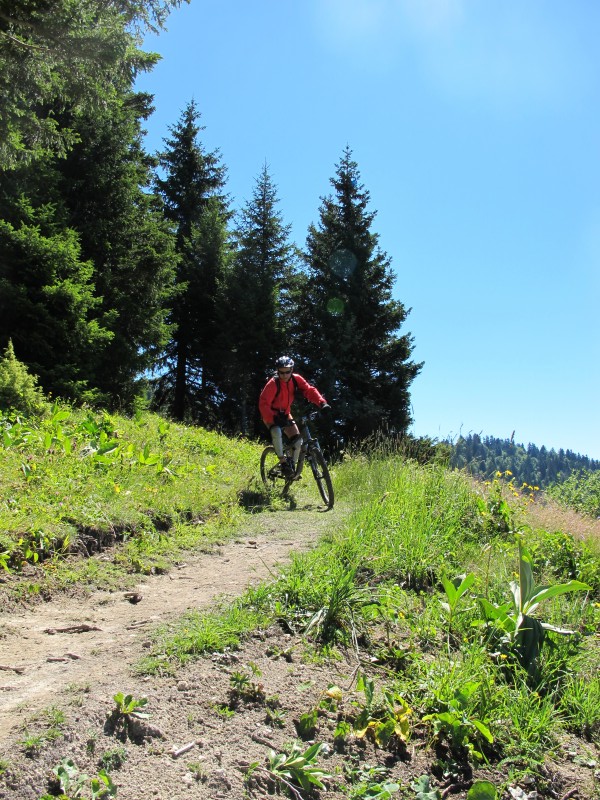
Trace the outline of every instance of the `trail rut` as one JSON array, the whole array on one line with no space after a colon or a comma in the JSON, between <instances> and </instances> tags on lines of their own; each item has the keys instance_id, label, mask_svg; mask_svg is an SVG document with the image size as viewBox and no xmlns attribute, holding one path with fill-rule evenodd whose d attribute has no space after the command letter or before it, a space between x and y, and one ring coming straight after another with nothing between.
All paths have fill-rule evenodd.
<instances>
[{"instance_id":1,"label":"trail rut","mask_svg":"<svg viewBox=\"0 0 600 800\"><path fill-rule=\"evenodd\" d=\"M252 522L252 530L247 530L234 541L222 545L214 553L193 555L166 574L145 577L134 590L118 592L95 591L84 599L63 597L36 606L0 615L0 665L11 668L0 670L0 747L20 728L27 717L54 702L70 686L86 684L101 692L104 686L130 682L131 667L143 654L150 630L160 624L177 618L188 610L208 607L217 597L238 597L248 586L269 578L290 553L311 546L332 516L312 512L307 516L277 512L264 514Z\"/></svg>"}]
</instances>

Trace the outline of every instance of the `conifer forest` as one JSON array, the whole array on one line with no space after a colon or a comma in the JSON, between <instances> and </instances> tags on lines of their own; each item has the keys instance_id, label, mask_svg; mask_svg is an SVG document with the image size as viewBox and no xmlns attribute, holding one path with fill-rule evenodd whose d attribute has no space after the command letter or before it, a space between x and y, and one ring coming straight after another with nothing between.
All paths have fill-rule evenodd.
<instances>
[{"instance_id":1,"label":"conifer forest","mask_svg":"<svg viewBox=\"0 0 600 800\"><path fill-rule=\"evenodd\" d=\"M141 401L175 419L253 436L260 430L256 400L277 356L289 352L306 378L317 384L335 410L336 437L361 439L382 427L402 434L411 423L409 387L422 366L412 360L413 338L404 327L408 310L392 296L395 278L390 257L379 248L369 194L349 146L343 150L330 178L331 194L323 198L303 244L290 241L290 224L280 212L276 181L267 164L259 165L252 193L241 207L233 208L227 189L227 167L219 152L204 147L201 109L191 100L170 127L161 152L147 153L143 142L144 121L153 113L153 97L134 90L136 75L151 70L158 57L140 49L144 31L161 29L174 0L73 3L60 0L50 16L43 0L15 0L0 11L0 59L3 105L0 127L0 349L4 352L11 341L16 358L35 376L46 395L128 412Z\"/></svg>"}]
</instances>

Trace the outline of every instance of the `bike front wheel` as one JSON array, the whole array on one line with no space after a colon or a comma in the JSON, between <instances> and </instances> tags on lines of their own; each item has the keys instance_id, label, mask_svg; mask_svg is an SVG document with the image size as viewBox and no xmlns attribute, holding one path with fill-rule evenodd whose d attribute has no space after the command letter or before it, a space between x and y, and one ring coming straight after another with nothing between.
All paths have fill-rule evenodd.
<instances>
[{"instance_id":1,"label":"bike front wheel","mask_svg":"<svg viewBox=\"0 0 600 800\"><path fill-rule=\"evenodd\" d=\"M309 463L320 493L322 499L329 510L334 506L334 494L332 482L329 470L322 453L319 449L315 449L308 455L307 460Z\"/></svg>"}]
</instances>

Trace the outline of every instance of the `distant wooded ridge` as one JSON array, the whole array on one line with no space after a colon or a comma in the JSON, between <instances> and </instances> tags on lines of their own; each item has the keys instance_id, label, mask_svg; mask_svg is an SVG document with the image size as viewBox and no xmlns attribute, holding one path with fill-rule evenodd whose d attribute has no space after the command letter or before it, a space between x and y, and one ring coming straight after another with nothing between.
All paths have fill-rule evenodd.
<instances>
[{"instance_id":1,"label":"distant wooded ridge","mask_svg":"<svg viewBox=\"0 0 600 800\"><path fill-rule=\"evenodd\" d=\"M490 480L498 472L504 473L508 471L513 475L516 484L524 483L541 489L566 480L571 474L583 471L600 471L600 461L562 448L557 451L543 446L539 447L530 443L526 445L517 443L510 439L503 439L475 434L470 434L465 437L461 436L453 443L450 464L454 468L465 469L476 477Z\"/></svg>"}]
</instances>

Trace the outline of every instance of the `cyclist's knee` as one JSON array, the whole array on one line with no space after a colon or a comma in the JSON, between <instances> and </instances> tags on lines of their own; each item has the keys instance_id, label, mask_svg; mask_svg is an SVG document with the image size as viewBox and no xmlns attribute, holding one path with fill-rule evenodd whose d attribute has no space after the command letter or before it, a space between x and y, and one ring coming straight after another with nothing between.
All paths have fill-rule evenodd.
<instances>
[{"instance_id":1,"label":"cyclist's knee","mask_svg":"<svg viewBox=\"0 0 600 800\"><path fill-rule=\"evenodd\" d=\"M302 437L299 433L290 438L290 445L293 451L294 455L294 460L298 461L300 455L302 443Z\"/></svg>"},{"instance_id":2,"label":"cyclist's knee","mask_svg":"<svg viewBox=\"0 0 600 800\"><path fill-rule=\"evenodd\" d=\"M279 457L283 457L283 447L282 432L281 427L277 425L273 425L270 429L270 433L272 442L276 452Z\"/></svg>"}]
</instances>

